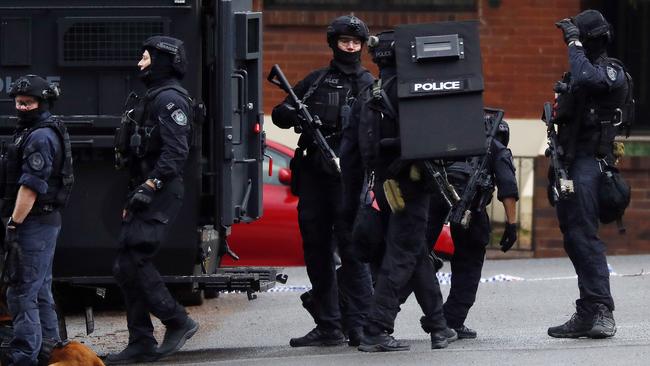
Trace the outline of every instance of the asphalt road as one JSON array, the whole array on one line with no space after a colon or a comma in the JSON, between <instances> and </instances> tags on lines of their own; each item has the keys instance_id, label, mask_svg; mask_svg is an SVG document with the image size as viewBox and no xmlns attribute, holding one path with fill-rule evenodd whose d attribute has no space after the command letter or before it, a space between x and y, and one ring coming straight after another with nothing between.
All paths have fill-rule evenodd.
<instances>
[{"instance_id":1,"label":"asphalt road","mask_svg":"<svg viewBox=\"0 0 650 366\"><path fill-rule=\"evenodd\" d=\"M488 281L480 285L477 302L471 312L466 324L478 331L478 339L457 341L444 350L431 350L428 338L419 325L420 310L412 296L397 318L395 336L411 342L411 351L405 352L366 354L348 346L294 349L288 346L289 338L303 335L313 327L308 314L302 309L298 296L309 283L304 268L288 268L289 282L275 289L280 291L260 294L257 300L248 301L244 294L222 294L218 299L208 300L201 306L187 309L201 325L198 333L186 345L181 352L155 365L357 365L421 365L425 364L484 365L650 365L650 255L609 257L612 270L611 285L616 304L615 315L618 331L614 338L605 340L574 339L562 340L547 337L547 327L565 322L574 313L573 302L577 294L577 280L568 259L536 259L487 261L482 275ZM101 355L118 350L125 346L128 336L124 314L116 311L95 314L95 334L85 336L85 325L81 316L67 317L69 337L86 343ZM156 320L157 337L161 339L165 328ZM443 297L449 292L449 285L442 283ZM441 272L450 270L447 263Z\"/></svg>"}]
</instances>

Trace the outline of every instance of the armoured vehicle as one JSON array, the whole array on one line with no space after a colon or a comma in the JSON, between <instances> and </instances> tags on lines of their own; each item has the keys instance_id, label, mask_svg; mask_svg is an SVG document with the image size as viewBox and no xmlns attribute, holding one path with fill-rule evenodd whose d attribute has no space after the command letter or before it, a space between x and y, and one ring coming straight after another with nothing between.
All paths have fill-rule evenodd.
<instances>
[{"instance_id":1,"label":"armoured vehicle","mask_svg":"<svg viewBox=\"0 0 650 366\"><path fill-rule=\"evenodd\" d=\"M194 126L194 146L185 172L186 196L182 210L157 258L157 264L167 283L179 283L199 301L201 290L241 290L249 293L272 287L277 276L274 269L246 268L218 269L221 256L229 252L226 240L232 223L252 221L262 216L262 170L264 142L261 84L261 13L251 11L252 0L3 0L0 4L0 138L4 141L10 140L15 124L13 102L6 93L10 83L22 74L35 73L59 84L62 94L52 110L66 125L70 133L74 157L75 183L72 196L64 213L63 226L55 256L54 271L55 282L76 285L112 283L112 265L116 252L121 212L127 190L127 173L114 170L114 133L119 124L127 96L133 89L142 96L144 89L137 77L142 41L153 35L168 35L184 40L189 62L183 85L198 102L204 103L205 117L202 124Z\"/></svg>"}]
</instances>

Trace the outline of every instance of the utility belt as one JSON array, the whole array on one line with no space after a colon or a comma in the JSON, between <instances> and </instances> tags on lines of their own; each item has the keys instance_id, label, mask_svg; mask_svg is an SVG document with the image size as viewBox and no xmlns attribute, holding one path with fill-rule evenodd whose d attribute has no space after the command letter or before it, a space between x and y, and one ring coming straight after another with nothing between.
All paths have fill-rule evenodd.
<instances>
[{"instance_id":1,"label":"utility belt","mask_svg":"<svg viewBox=\"0 0 650 366\"><path fill-rule=\"evenodd\" d=\"M60 207L54 204L35 204L30 211L29 215L34 216L42 216L50 214L55 212L59 210L61 208Z\"/></svg>"}]
</instances>

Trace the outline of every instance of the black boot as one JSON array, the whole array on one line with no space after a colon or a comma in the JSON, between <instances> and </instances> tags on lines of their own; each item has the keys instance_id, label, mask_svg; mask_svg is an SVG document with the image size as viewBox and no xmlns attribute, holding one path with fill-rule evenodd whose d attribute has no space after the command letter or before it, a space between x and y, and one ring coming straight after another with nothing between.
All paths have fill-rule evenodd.
<instances>
[{"instance_id":1,"label":"black boot","mask_svg":"<svg viewBox=\"0 0 650 366\"><path fill-rule=\"evenodd\" d=\"M192 319L188 317L182 326L177 327L167 326L163 341L157 351L161 357L166 357L176 352L182 348L186 341L192 337L197 331L200 325Z\"/></svg>"},{"instance_id":2,"label":"black boot","mask_svg":"<svg viewBox=\"0 0 650 366\"><path fill-rule=\"evenodd\" d=\"M290 339L290 346L293 347L320 346L336 346L345 343L345 337L339 329L329 330L325 330L317 327L302 337Z\"/></svg>"},{"instance_id":3,"label":"black boot","mask_svg":"<svg viewBox=\"0 0 650 366\"><path fill-rule=\"evenodd\" d=\"M132 343L119 353L109 354L104 361L106 365L110 365L127 364L143 362L151 362L156 361L159 357L159 355L156 351L156 345L152 343L142 344L144 343Z\"/></svg>"},{"instance_id":4,"label":"black boot","mask_svg":"<svg viewBox=\"0 0 650 366\"><path fill-rule=\"evenodd\" d=\"M592 328L593 322L593 315L577 306L577 310L567 322L558 326L548 328L548 335L557 338L575 338L586 337Z\"/></svg>"},{"instance_id":5,"label":"black boot","mask_svg":"<svg viewBox=\"0 0 650 366\"><path fill-rule=\"evenodd\" d=\"M453 342L459 339L459 334L453 329L448 327L443 330L442 331L442 335L444 335L449 343Z\"/></svg>"},{"instance_id":6,"label":"black boot","mask_svg":"<svg viewBox=\"0 0 650 366\"><path fill-rule=\"evenodd\" d=\"M454 331L449 328L444 329L435 331L432 331L430 335L431 341L431 349L442 349L448 347L450 338L457 339L457 335L450 333ZM451 330L451 332L446 331Z\"/></svg>"},{"instance_id":7,"label":"black boot","mask_svg":"<svg viewBox=\"0 0 650 366\"><path fill-rule=\"evenodd\" d=\"M383 352L404 351L408 351L411 346L403 342L397 340L387 333L385 332L381 332L376 335L365 334L361 340L358 350L366 352Z\"/></svg>"},{"instance_id":8,"label":"black boot","mask_svg":"<svg viewBox=\"0 0 650 366\"><path fill-rule=\"evenodd\" d=\"M357 327L349 330L348 335L348 345L351 346L356 347L360 345L361 340L363 337L363 327Z\"/></svg>"},{"instance_id":9,"label":"black boot","mask_svg":"<svg viewBox=\"0 0 650 366\"><path fill-rule=\"evenodd\" d=\"M458 339L473 339L477 337L477 332L474 330L469 328L463 324L459 327L454 329L458 335Z\"/></svg>"},{"instance_id":10,"label":"black boot","mask_svg":"<svg viewBox=\"0 0 650 366\"><path fill-rule=\"evenodd\" d=\"M594 338L598 339L602 338L606 338L614 336L616 332L616 327L612 312L603 304L597 304L593 307L595 308L595 313L592 327L587 333L588 338Z\"/></svg>"}]
</instances>

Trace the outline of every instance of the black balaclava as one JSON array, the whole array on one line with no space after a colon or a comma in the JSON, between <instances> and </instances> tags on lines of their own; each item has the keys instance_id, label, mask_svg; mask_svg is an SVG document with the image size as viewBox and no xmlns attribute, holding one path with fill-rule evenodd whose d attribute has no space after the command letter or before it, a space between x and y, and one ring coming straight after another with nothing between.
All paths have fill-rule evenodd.
<instances>
[{"instance_id":1,"label":"black balaclava","mask_svg":"<svg viewBox=\"0 0 650 366\"><path fill-rule=\"evenodd\" d=\"M353 65L361 63L361 50L357 52L347 52L338 48L337 44L333 49L333 56L334 60L341 64L348 65Z\"/></svg>"},{"instance_id":2,"label":"black balaclava","mask_svg":"<svg viewBox=\"0 0 650 366\"><path fill-rule=\"evenodd\" d=\"M49 111L49 103L37 97L38 103L38 107L32 110L26 111L21 111L16 109L16 115L19 120L19 124L22 126L30 125L38 121L40 117L44 112Z\"/></svg>"},{"instance_id":3,"label":"black balaclava","mask_svg":"<svg viewBox=\"0 0 650 366\"><path fill-rule=\"evenodd\" d=\"M606 37L602 36L594 39L588 39L582 42L588 59L593 62L601 56L606 56L607 51L607 47L608 41Z\"/></svg>"},{"instance_id":4,"label":"black balaclava","mask_svg":"<svg viewBox=\"0 0 650 366\"><path fill-rule=\"evenodd\" d=\"M142 82L149 88L165 81L176 77L173 66L173 55L165 52L162 52L152 47L144 47L149 53L151 60L151 64L147 67L139 72L139 76Z\"/></svg>"}]
</instances>

